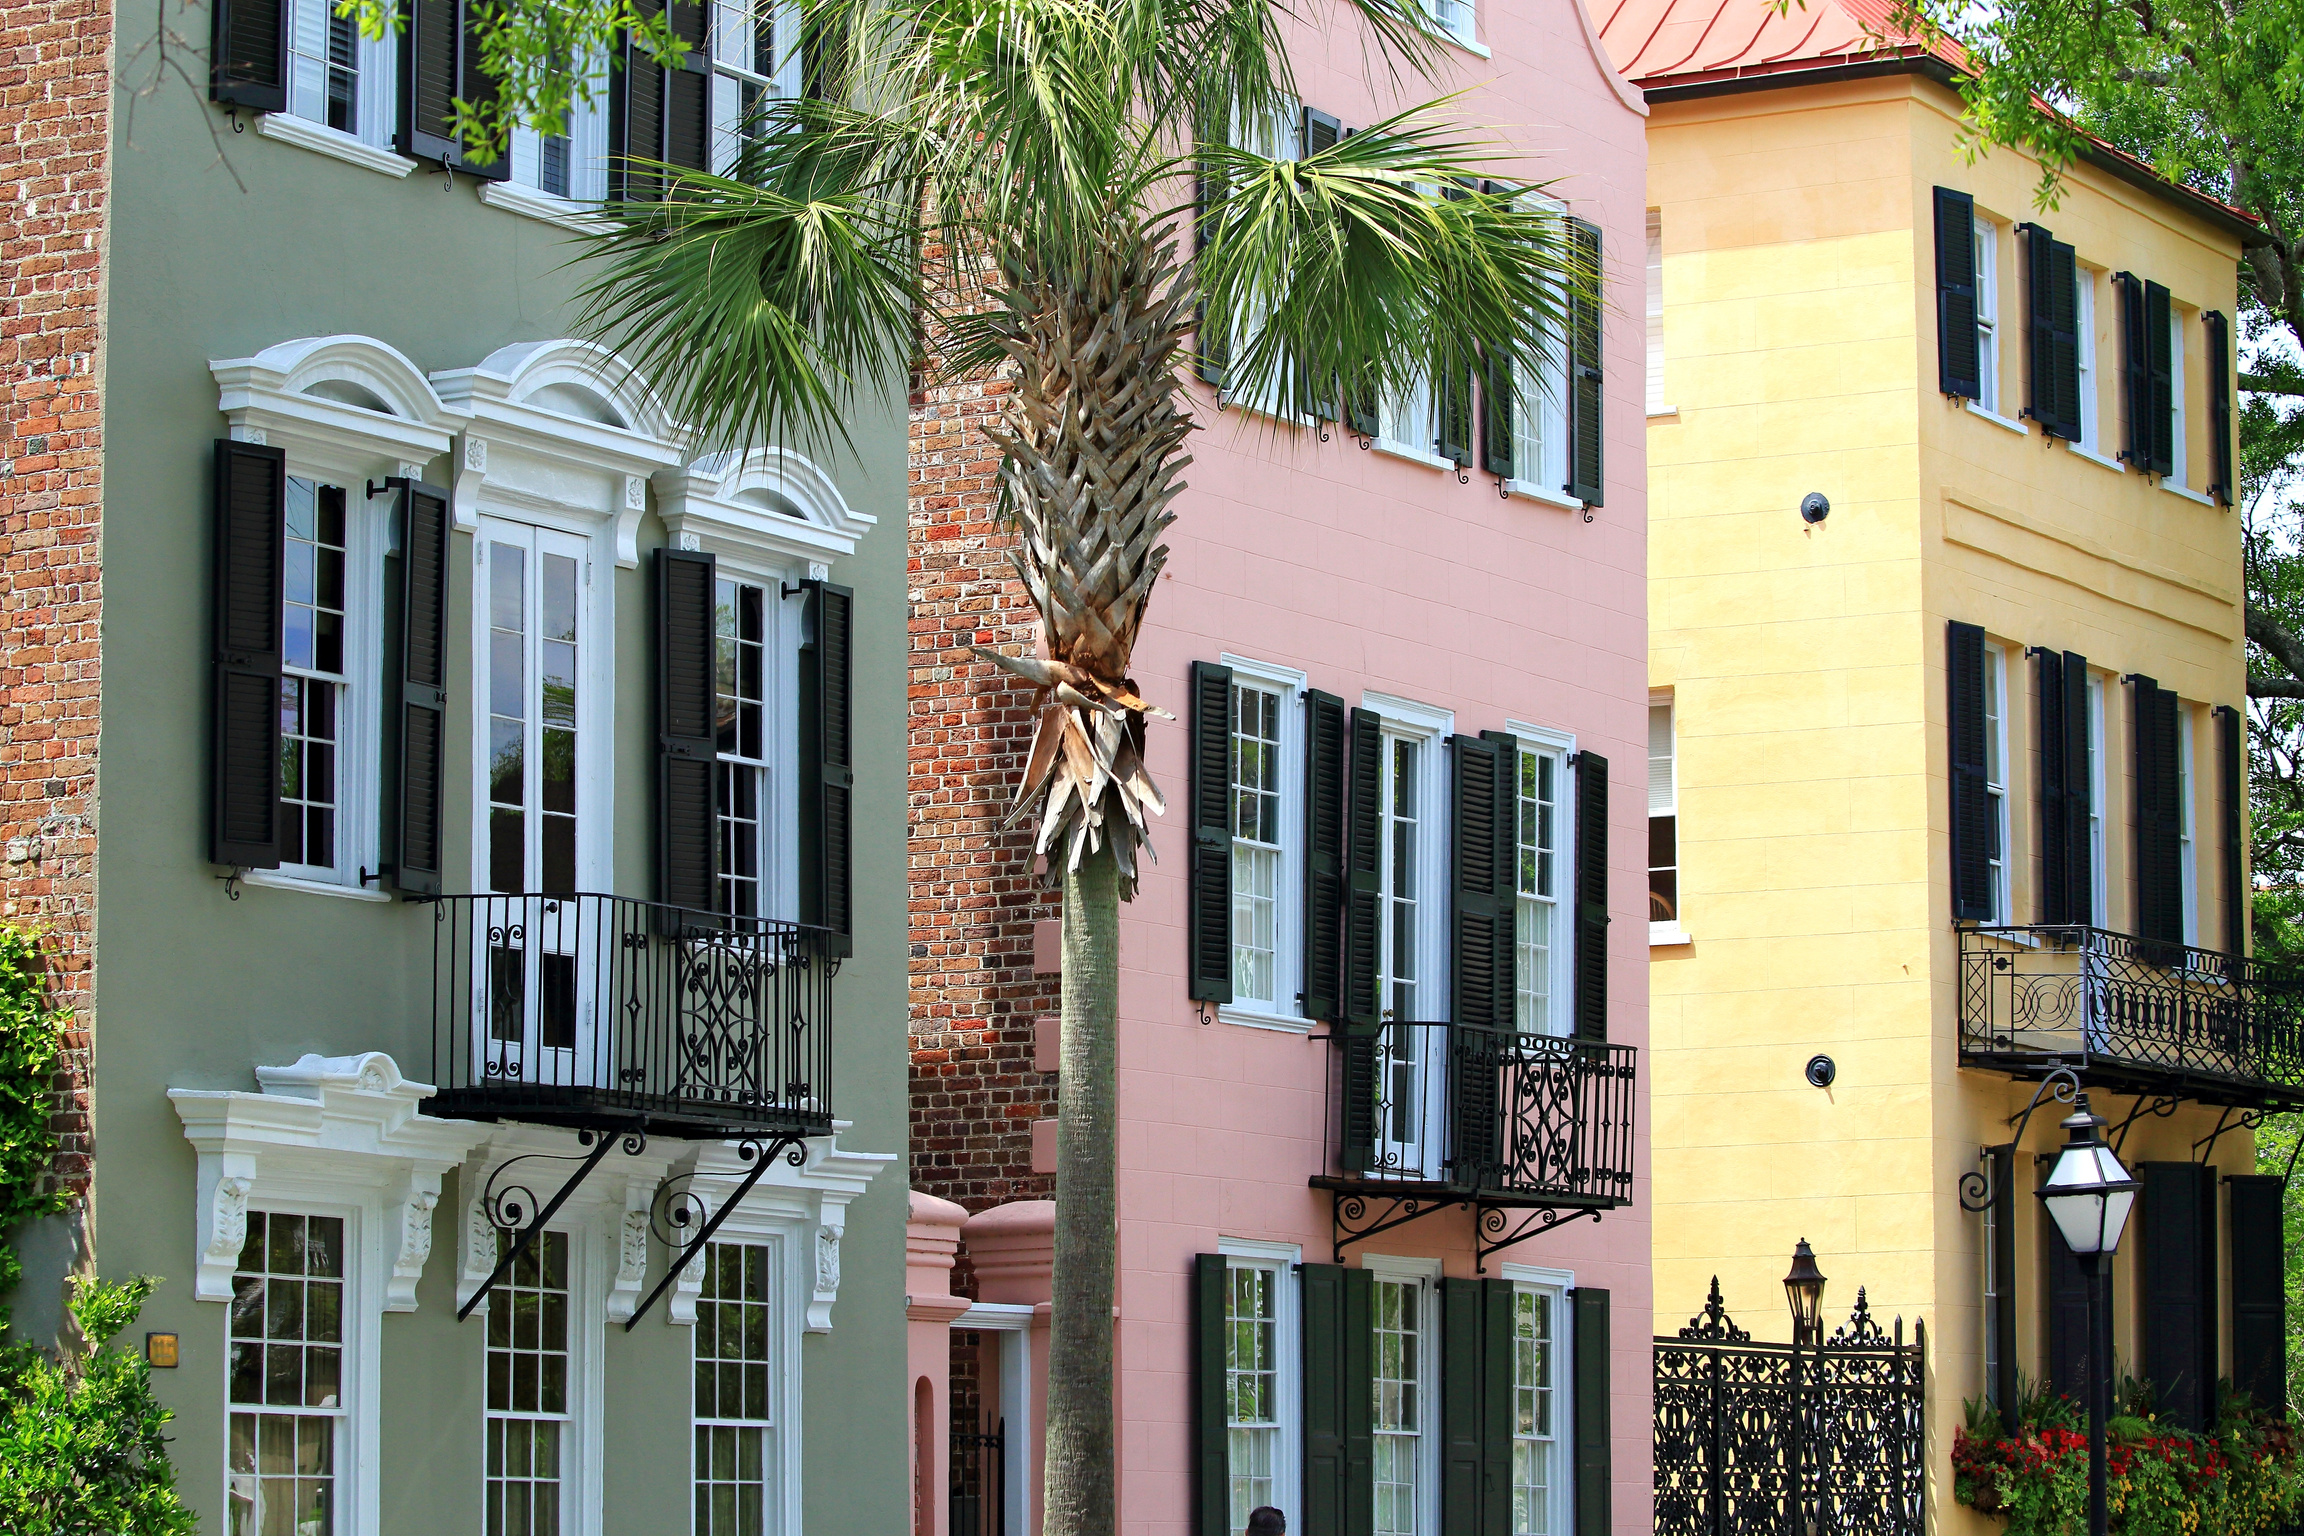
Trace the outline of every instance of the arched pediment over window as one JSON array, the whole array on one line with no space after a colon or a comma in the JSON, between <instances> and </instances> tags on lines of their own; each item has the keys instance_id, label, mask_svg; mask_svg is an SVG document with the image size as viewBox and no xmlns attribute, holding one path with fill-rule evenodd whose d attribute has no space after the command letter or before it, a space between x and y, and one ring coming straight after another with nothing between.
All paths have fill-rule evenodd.
<instances>
[{"instance_id":1,"label":"arched pediment over window","mask_svg":"<svg viewBox=\"0 0 2304 1536\"><path fill-rule=\"evenodd\" d=\"M654 477L660 512L677 546L710 547L778 563L801 562L818 567L850 554L877 518L851 508L825 470L804 456L785 449L767 448L709 455L681 468L662 471Z\"/></svg>"},{"instance_id":2,"label":"arched pediment over window","mask_svg":"<svg viewBox=\"0 0 2304 1536\"><path fill-rule=\"evenodd\" d=\"M427 462L448 452L454 435L468 418L441 398L420 368L389 344L364 335L334 335L281 342L249 358L211 362L211 371L220 388L219 406L237 439L285 448L298 461L352 475L378 468L420 478Z\"/></svg>"}]
</instances>

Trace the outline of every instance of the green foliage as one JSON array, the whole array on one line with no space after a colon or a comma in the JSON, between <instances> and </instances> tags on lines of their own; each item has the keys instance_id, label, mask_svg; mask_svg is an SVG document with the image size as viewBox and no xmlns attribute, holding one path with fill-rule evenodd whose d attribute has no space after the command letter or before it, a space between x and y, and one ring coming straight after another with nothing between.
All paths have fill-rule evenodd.
<instances>
[{"instance_id":1,"label":"green foliage","mask_svg":"<svg viewBox=\"0 0 2304 1536\"><path fill-rule=\"evenodd\" d=\"M48 996L38 931L0 926L0 1298L5 1298L21 1276L21 1264L5 1237L25 1223L63 1208L61 1193L42 1188L56 1145L50 1125L54 1080L61 1064L60 1032L69 1017ZM5 1327L8 1311L0 1304L0 1329Z\"/></svg>"},{"instance_id":2,"label":"green foliage","mask_svg":"<svg viewBox=\"0 0 2304 1536\"><path fill-rule=\"evenodd\" d=\"M193 1532L195 1520L175 1489L163 1431L172 1414L152 1395L148 1366L140 1354L112 1342L136 1315L155 1282L142 1277L124 1284L85 1281L74 1298L73 1313L94 1351L79 1362L57 1362L24 1345L0 1357L0 1530L13 1536L176 1536Z\"/></svg>"}]
</instances>

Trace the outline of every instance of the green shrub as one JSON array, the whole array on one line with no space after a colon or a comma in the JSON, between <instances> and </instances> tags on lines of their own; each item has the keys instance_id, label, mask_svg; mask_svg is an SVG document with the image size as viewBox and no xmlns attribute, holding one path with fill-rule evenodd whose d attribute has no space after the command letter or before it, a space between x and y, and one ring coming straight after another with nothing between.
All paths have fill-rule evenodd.
<instances>
[{"instance_id":1,"label":"green shrub","mask_svg":"<svg viewBox=\"0 0 2304 1536\"><path fill-rule=\"evenodd\" d=\"M0 1328L5 1328L8 1315L4 1302L21 1277L21 1263L6 1238L25 1223L62 1209L66 1202L61 1192L42 1189L55 1152L55 1136L50 1127L54 1080L61 1064L60 1034L70 1015L54 1005L47 990L38 931L0 926Z\"/></svg>"}]
</instances>

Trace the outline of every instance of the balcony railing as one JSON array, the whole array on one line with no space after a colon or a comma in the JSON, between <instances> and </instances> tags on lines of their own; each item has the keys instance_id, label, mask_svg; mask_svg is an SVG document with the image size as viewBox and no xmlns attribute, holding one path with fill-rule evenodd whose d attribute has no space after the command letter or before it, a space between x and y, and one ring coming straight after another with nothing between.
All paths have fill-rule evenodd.
<instances>
[{"instance_id":1,"label":"balcony railing","mask_svg":"<svg viewBox=\"0 0 2304 1536\"><path fill-rule=\"evenodd\" d=\"M1329 1116L1337 1170L1314 1181L1322 1187L1506 1206L1607 1209L1630 1202L1633 1180L1635 1049L1627 1045L1431 1022L1411 1022L1336 1032L1329 1086Z\"/></svg>"},{"instance_id":2,"label":"balcony railing","mask_svg":"<svg viewBox=\"0 0 2304 1536\"><path fill-rule=\"evenodd\" d=\"M2304 1107L2304 990L2291 982L2262 978L2245 956L2077 925L1963 928L1959 941L1960 1064L2037 1077L2064 1065L2110 1090L2259 1109Z\"/></svg>"},{"instance_id":3,"label":"balcony railing","mask_svg":"<svg viewBox=\"0 0 2304 1536\"><path fill-rule=\"evenodd\" d=\"M717 1138L830 1131L830 983L838 961L825 958L818 930L792 923L727 917L614 896L525 894L434 897L433 1078L440 1091L426 1106L431 1114L599 1129L625 1129L644 1119L650 1132L673 1137Z\"/></svg>"}]
</instances>

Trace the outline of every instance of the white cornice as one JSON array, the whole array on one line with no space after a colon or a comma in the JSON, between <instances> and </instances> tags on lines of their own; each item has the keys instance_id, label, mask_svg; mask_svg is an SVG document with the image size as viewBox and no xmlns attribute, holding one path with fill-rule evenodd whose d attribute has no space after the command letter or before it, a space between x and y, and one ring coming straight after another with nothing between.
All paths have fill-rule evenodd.
<instances>
[{"instance_id":1,"label":"white cornice","mask_svg":"<svg viewBox=\"0 0 2304 1536\"><path fill-rule=\"evenodd\" d=\"M677 548L705 549L765 567L808 566L812 575L826 574L813 569L849 555L878 519L850 507L829 475L811 460L789 450L771 448L713 455L654 475L659 510Z\"/></svg>"},{"instance_id":2,"label":"white cornice","mask_svg":"<svg viewBox=\"0 0 2304 1536\"><path fill-rule=\"evenodd\" d=\"M419 477L430 460L446 453L468 417L446 405L411 361L385 343L365 336L334 335L281 342L250 358L214 361L209 365L220 390L219 405L236 439L282 447L301 468L356 477L377 469ZM319 393L333 387L338 394L363 393L382 409Z\"/></svg>"}]
</instances>

